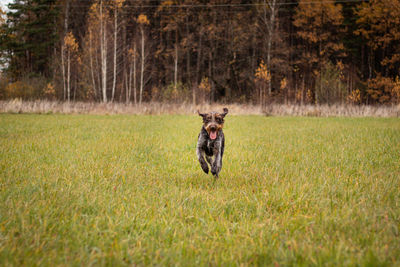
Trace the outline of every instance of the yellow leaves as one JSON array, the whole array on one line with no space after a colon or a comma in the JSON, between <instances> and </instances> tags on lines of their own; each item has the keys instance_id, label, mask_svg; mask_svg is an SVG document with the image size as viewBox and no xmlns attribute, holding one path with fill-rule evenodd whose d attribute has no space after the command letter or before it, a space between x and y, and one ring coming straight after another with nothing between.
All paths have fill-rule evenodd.
<instances>
[{"instance_id":1,"label":"yellow leaves","mask_svg":"<svg viewBox=\"0 0 400 267\"><path fill-rule=\"evenodd\" d=\"M391 56L391 58L385 58L381 61L381 65L384 66L388 66L390 68L394 69L396 67L396 63L399 63L400 61L400 54L398 53L393 53Z\"/></svg>"},{"instance_id":2,"label":"yellow leaves","mask_svg":"<svg viewBox=\"0 0 400 267\"><path fill-rule=\"evenodd\" d=\"M140 14L137 19L137 23L141 24L142 25L149 25L150 23L150 22L147 17L146 15L142 14Z\"/></svg>"},{"instance_id":3,"label":"yellow leaves","mask_svg":"<svg viewBox=\"0 0 400 267\"><path fill-rule=\"evenodd\" d=\"M306 41L311 46L309 50L312 51L315 56L327 58L345 48L340 41L340 33L344 32L345 28L343 24L344 18L342 12L342 6L332 2L320 1L315 1L311 3L306 0L300 0L295 14L293 24L298 27L297 34L300 38Z\"/></svg>"},{"instance_id":4,"label":"yellow leaves","mask_svg":"<svg viewBox=\"0 0 400 267\"><path fill-rule=\"evenodd\" d=\"M295 98L297 102L300 102L302 98L303 92L302 90L298 90L295 95Z\"/></svg>"},{"instance_id":5,"label":"yellow leaves","mask_svg":"<svg viewBox=\"0 0 400 267\"><path fill-rule=\"evenodd\" d=\"M88 14L88 23L90 24L94 24L98 23L99 17L99 6L95 1L90 7Z\"/></svg>"},{"instance_id":6,"label":"yellow leaves","mask_svg":"<svg viewBox=\"0 0 400 267\"><path fill-rule=\"evenodd\" d=\"M282 89L282 90L286 88L287 86L287 80L285 76L281 81L280 84L280 89Z\"/></svg>"},{"instance_id":7,"label":"yellow leaves","mask_svg":"<svg viewBox=\"0 0 400 267\"><path fill-rule=\"evenodd\" d=\"M129 57L133 59L134 58L137 56L138 56L138 55L137 51L131 48L128 50Z\"/></svg>"},{"instance_id":8,"label":"yellow leaves","mask_svg":"<svg viewBox=\"0 0 400 267\"><path fill-rule=\"evenodd\" d=\"M295 17L294 25L300 28L314 26L320 27L324 24L334 25L337 26L342 24L343 20L342 9L342 5L337 5L331 2L322 1L318 2L318 1L311 3L307 0L303 0L299 2L299 6L296 12L297 13Z\"/></svg>"},{"instance_id":9,"label":"yellow leaves","mask_svg":"<svg viewBox=\"0 0 400 267\"><path fill-rule=\"evenodd\" d=\"M46 87L45 87L43 91L44 95L48 98L52 98L51 99L55 97L55 92L56 94L54 86L52 83L48 83Z\"/></svg>"},{"instance_id":10,"label":"yellow leaves","mask_svg":"<svg viewBox=\"0 0 400 267\"><path fill-rule=\"evenodd\" d=\"M96 2L92 4L90 8L90 12L95 12L93 13L97 12L98 6L98 5Z\"/></svg>"},{"instance_id":11,"label":"yellow leaves","mask_svg":"<svg viewBox=\"0 0 400 267\"><path fill-rule=\"evenodd\" d=\"M336 67L339 73L339 78L342 80L346 79L345 78L343 71L345 67L342 61L338 61L336 65Z\"/></svg>"},{"instance_id":12,"label":"yellow leaves","mask_svg":"<svg viewBox=\"0 0 400 267\"><path fill-rule=\"evenodd\" d=\"M199 89L200 89L204 92L209 93L211 90L211 83L209 81L208 77L204 77L201 81L200 86L199 84Z\"/></svg>"},{"instance_id":13,"label":"yellow leaves","mask_svg":"<svg viewBox=\"0 0 400 267\"><path fill-rule=\"evenodd\" d=\"M68 33L64 38L64 43L68 51L69 50L71 52L77 52L78 50L78 44L72 32L68 32Z\"/></svg>"},{"instance_id":14,"label":"yellow leaves","mask_svg":"<svg viewBox=\"0 0 400 267\"><path fill-rule=\"evenodd\" d=\"M174 5L174 2L170 0L165 0L167 1L164 1L160 4L163 6L170 6Z\"/></svg>"},{"instance_id":15,"label":"yellow leaves","mask_svg":"<svg viewBox=\"0 0 400 267\"><path fill-rule=\"evenodd\" d=\"M260 65L259 66L256 70L255 76L257 80L265 81L265 82L270 80L271 78L270 72L269 72L265 63L263 62L265 61L261 61Z\"/></svg>"},{"instance_id":16,"label":"yellow leaves","mask_svg":"<svg viewBox=\"0 0 400 267\"><path fill-rule=\"evenodd\" d=\"M308 103L312 103L313 101L313 94L311 90L309 88L306 93L306 100Z\"/></svg>"},{"instance_id":17,"label":"yellow leaves","mask_svg":"<svg viewBox=\"0 0 400 267\"><path fill-rule=\"evenodd\" d=\"M113 8L118 8L122 7L122 5L125 0L120 2L119 4L119 0L115 0L114 5L107 4L107 2L103 1L103 4L99 4L101 3L99 2L92 4L88 13L88 24L93 26L101 23L101 21L109 21L111 18L110 10L111 12Z\"/></svg>"},{"instance_id":18,"label":"yellow leaves","mask_svg":"<svg viewBox=\"0 0 400 267\"><path fill-rule=\"evenodd\" d=\"M348 102L354 104L360 104L361 102L361 93L359 89L355 89L357 90L353 90L347 97Z\"/></svg>"},{"instance_id":19,"label":"yellow leaves","mask_svg":"<svg viewBox=\"0 0 400 267\"><path fill-rule=\"evenodd\" d=\"M381 48L391 47L392 43L400 41L400 23L399 19L400 15L400 1L383 0L379 1L373 1L361 4L355 14L359 17L356 22L359 27L354 33L356 35L360 35L368 41L368 45L374 50Z\"/></svg>"},{"instance_id":20,"label":"yellow leaves","mask_svg":"<svg viewBox=\"0 0 400 267\"><path fill-rule=\"evenodd\" d=\"M117 8L121 8L125 1L126 0L115 0L115 4Z\"/></svg>"},{"instance_id":21,"label":"yellow leaves","mask_svg":"<svg viewBox=\"0 0 400 267\"><path fill-rule=\"evenodd\" d=\"M337 64L337 68L341 71L343 71L344 67L344 65L342 61L338 61Z\"/></svg>"},{"instance_id":22,"label":"yellow leaves","mask_svg":"<svg viewBox=\"0 0 400 267\"><path fill-rule=\"evenodd\" d=\"M400 81L398 76L394 79L388 77L384 77L379 73L376 78L371 79L368 81L368 85L367 94L374 100L380 103L388 103L391 101L398 104L400 103Z\"/></svg>"},{"instance_id":23,"label":"yellow leaves","mask_svg":"<svg viewBox=\"0 0 400 267\"><path fill-rule=\"evenodd\" d=\"M392 91L392 96L396 98L396 103L399 104L400 104L400 80L398 75L395 80L394 85Z\"/></svg>"}]
</instances>

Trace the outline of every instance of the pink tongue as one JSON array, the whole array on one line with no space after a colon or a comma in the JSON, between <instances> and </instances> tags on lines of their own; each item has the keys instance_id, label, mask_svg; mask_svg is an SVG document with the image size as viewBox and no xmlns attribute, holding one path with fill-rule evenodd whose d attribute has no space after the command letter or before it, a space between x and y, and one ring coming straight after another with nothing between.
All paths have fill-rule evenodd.
<instances>
[{"instance_id":1,"label":"pink tongue","mask_svg":"<svg viewBox=\"0 0 400 267\"><path fill-rule=\"evenodd\" d=\"M217 134L216 130L215 132L210 132L210 137L212 140L216 139L217 135Z\"/></svg>"}]
</instances>

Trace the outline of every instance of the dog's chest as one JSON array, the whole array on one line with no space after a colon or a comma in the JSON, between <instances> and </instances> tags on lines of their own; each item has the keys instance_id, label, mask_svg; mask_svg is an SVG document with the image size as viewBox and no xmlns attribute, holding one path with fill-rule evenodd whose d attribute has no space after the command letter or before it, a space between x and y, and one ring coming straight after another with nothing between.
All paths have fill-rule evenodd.
<instances>
[{"instance_id":1,"label":"dog's chest","mask_svg":"<svg viewBox=\"0 0 400 267\"><path fill-rule=\"evenodd\" d=\"M220 138L215 139L217 140L213 140L207 139L207 141L205 143L205 148L204 146L205 153L209 156L213 156L218 150L218 148L221 142L220 143Z\"/></svg>"},{"instance_id":2,"label":"dog's chest","mask_svg":"<svg viewBox=\"0 0 400 267\"><path fill-rule=\"evenodd\" d=\"M213 154L214 149L215 145L215 142L210 140L207 140L206 145L204 148L205 152L207 156L212 156Z\"/></svg>"}]
</instances>

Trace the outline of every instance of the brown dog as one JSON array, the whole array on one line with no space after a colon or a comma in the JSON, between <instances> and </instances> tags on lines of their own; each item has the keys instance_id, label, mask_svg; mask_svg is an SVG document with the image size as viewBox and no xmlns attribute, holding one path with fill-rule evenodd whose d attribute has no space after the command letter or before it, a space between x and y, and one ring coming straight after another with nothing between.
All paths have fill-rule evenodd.
<instances>
[{"instance_id":1,"label":"brown dog","mask_svg":"<svg viewBox=\"0 0 400 267\"><path fill-rule=\"evenodd\" d=\"M222 156L223 158L225 140L223 131L222 130L224 122L224 118L228 113L228 109L224 108L222 113L213 112L207 113L200 113L198 110L198 114L203 118L203 125L200 133L198 137L197 149L196 150L197 155L200 165L204 172L208 174L209 170L208 162L211 167L211 172L217 179L222 167Z\"/></svg>"}]
</instances>

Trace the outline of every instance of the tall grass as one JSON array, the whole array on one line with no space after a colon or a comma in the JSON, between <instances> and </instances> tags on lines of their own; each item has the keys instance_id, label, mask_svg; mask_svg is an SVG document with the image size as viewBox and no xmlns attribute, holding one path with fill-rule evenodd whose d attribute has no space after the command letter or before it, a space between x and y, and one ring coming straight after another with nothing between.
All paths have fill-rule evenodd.
<instances>
[{"instance_id":1,"label":"tall grass","mask_svg":"<svg viewBox=\"0 0 400 267\"><path fill-rule=\"evenodd\" d=\"M165 265L184 266L263 265L394 266L400 264L400 163L400 120L392 118L316 118L248 116L228 116L225 122L226 147L221 177L217 181L202 172L195 157L195 145L201 122L198 116L166 115L159 116L37 115L23 115L2 114L0 120L0 265L30 266L79 265Z\"/></svg>"},{"instance_id":2,"label":"tall grass","mask_svg":"<svg viewBox=\"0 0 400 267\"><path fill-rule=\"evenodd\" d=\"M34 101L23 101L16 99L7 101L0 101L0 113L36 113L40 114L51 113L74 114L127 114L150 115L173 114L184 114L188 115L193 114L198 110L222 110L223 107L228 106L231 114L240 115L257 115L280 116L304 116L327 117L335 116L358 117L400 117L400 106L378 106L356 105L318 105L272 104L263 109L256 105L246 104L210 104L194 105L187 103L175 104L158 102L144 103L140 105L117 103L79 102L62 102L42 100Z\"/></svg>"}]
</instances>

